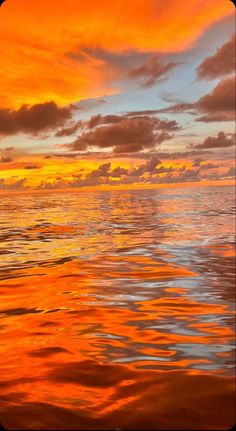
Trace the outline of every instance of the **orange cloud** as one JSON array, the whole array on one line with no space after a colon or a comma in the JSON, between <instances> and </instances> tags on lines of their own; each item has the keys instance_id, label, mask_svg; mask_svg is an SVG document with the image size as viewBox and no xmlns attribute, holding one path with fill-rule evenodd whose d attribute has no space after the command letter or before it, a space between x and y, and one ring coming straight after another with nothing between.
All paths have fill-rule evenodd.
<instances>
[{"instance_id":1,"label":"orange cloud","mask_svg":"<svg viewBox=\"0 0 236 431\"><path fill-rule=\"evenodd\" d=\"M104 66L103 61L96 58L84 63L79 63L68 57L65 53L78 51L79 46L98 46L106 50L119 53L128 50L136 50L140 52L161 52L180 51L191 46L198 36L210 25L217 20L234 13L233 5L228 1L217 0L211 1L193 0L189 2L182 0L140 0L134 1L122 0L112 3L108 0L69 0L65 2L61 0L51 0L47 2L33 2L29 0L11 0L2 7L0 13L0 34L1 40L0 53L1 63L0 78L1 82L0 103L1 107L17 108L25 103L33 104L53 100L58 104L66 104L87 97L97 97L103 94L111 94L117 90L111 84L113 71L111 67Z\"/></svg>"}]
</instances>

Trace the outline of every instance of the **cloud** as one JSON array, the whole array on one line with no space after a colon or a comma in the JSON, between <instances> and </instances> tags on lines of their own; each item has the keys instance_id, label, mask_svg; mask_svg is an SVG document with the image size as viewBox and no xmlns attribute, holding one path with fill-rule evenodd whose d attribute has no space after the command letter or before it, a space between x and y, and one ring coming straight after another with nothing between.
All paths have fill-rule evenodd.
<instances>
[{"instance_id":1,"label":"cloud","mask_svg":"<svg viewBox=\"0 0 236 431\"><path fill-rule=\"evenodd\" d=\"M200 171L200 169L194 169L189 170L181 164L170 166L166 166L162 163L157 154L153 154L146 162L138 166L126 169L119 166L111 171L111 163L102 163L99 167L88 174L84 180L80 176L70 184L72 187L95 186L102 184L126 184L151 182L152 184L158 183L179 181L180 178L186 181L190 178L197 178ZM115 177L117 181L113 181Z\"/></svg>"},{"instance_id":2,"label":"cloud","mask_svg":"<svg viewBox=\"0 0 236 431\"><path fill-rule=\"evenodd\" d=\"M158 155L154 155L146 162L145 167L145 172L153 172L160 163L161 165L161 160L160 160Z\"/></svg>"},{"instance_id":3,"label":"cloud","mask_svg":"<svg viewBox=\"0 0 236 431\"><path fill-rule=\"evenodd\" d=\"M131 177L139 177L141 178L146 172L150 175L155 174L162 172L163 172L163 167L165 171L167 169L160 165L162 163L157 154L154 154L143 164L137 167L133 168L132 168L128 171L128 175Z\"/></svg>"},{"instance_id":4,"label":"cloud","mask_svg":"<svg viewBox=\"0 0 236 431\"><path fill-rule=\"evenodd\" d=\"M236 170L235 166L231 166L226 173L225 176L234 177L236 176Z\"/></svg>"},{"instance_id":5,"label":"cloud","mask_svg":"<svg viewBox=\"0 0 236 431\"><path fill-rule=\"evenodd\" d=\"M229 76L231 77L226 78L219 82L213 90L208 94L200 98L197 102L193 103L180 103L173 105L169 106L165 108L153 111L153 112L158 113L167 113L171 114L186 113L193 115L196 115L196 121L207 122L211 122L234 121L235 117L235 80L234 76ZM133 115L136 114L134 110ZM143 111L140 111L140 115Z\"/></svg>"},{"instance_id":6,"label":"cloud","mask_svg":"<svg viewBox=\"0 0 236 431\"><path fill-rule=\"evenodd\" d=\"M207 149L222 148L231 147L236 144L235 143L235 135L233 134L229 134L229 138L224 132L219 132L216 137L208 137L200 144L191 145L191 148L198 149Z\"/></svg>"},{"instance_id":7,"label":"cloud","mask_svg":"<svg viewBox=\"0 0 236 431\"><path fill-rule=\"evenodd\" d=\"M94 63L95 68L100 68L104 67L104 65L108 66L110 70L122 72L127 71L134 65L139 65L148 58L149 54L146 52L142 52L139 50L135 49L120 51L119 52L106 49L99 46L82 46L80 45L76 51L72 51L65 54L70 58L80 63Z\"/></svg>"},{"instance_id":8,"label":"cloud","mask_svg":"<svg viewBox=\"0 0 236 431\"><path fill-rule=\"evenodd\" d=\"M192 167L197 167L201 169L201 170L204 169L211 169L219 167L219 165L212 164L211 162L205 162L204 159L200 158L198 158L194 160L192 164Z\"/></svg>"},{"instance_id":9,"label":"cloud","mask_svg":"<svg viewBox=\"0 0 236 431\"><path fill-rule=\"evenodd\" d=\"M198 158L194 160L192 166L195 167L199 167L204 160L202 158Z\"/></svg>"},{"instance_id":10,"label":"cloud","mask_svg":"<svg viewBox=\"0 0 236 431\"><path fill-rule=\"evenodd\" d=\"M41 167L37 165L32 165L34 164L30 165L27 165L23 168L29 170L38 169Z\"/></svg>"},{"instance_id":11,"label":"cloud","mask_svg":"<svg viewBox=\"0 0 236 431\"><path fill-rule=\"evenodd\" d=\"M200 181L206 179L220 179L233 176L234 170L228 168L229 164L219 163L218 157L215 164L205 156L208 152L201 149L185 153L177 153L169 154L161 152L154 152L151 156L146 153L142 154L147 158L142 162L137 164L134 159L133 163L126 167L120 166L113 167L113 161L100 164L97 168L89 171L83 168L74 170L71 174L70 178L65 178L57 171L54 177L53 176L41 178L38 176L37 184L30 186L30 175L22 179L14 175L9 180L0 180L0 190L11 190L50 189L54 190L59 188L64 189L69 187L78 188L92 186L96 187L100 185L118 185L141 184L163 184L193 181ZM160 155L168 159L173 159L173 163L161 161ZM196 158L197 154L205 155L201 158ZM191 155L195 157L191 163ZM176 159L182 155L181 160Z\"/></svg>"},{"instance_id":12,"label":"cloud","mask_svg":"<svg viewBox=\"0 0 236 431\"><path fill-rule=\"evenodd\" d=\"M203 121L207 122L214 121L234 121L235 117L235 79L233 76L223 80L213 89L211 93L201 97L195 105L196 109L206 115L198 119L198 121Z\"/></svg>"},{"instance_id":13,"label":"cloud","mask_svg":"<svg viewBox=\"0 0 236 431\"><path fill-rule=\"evenodd\" d=\"M24 105L17 110L0 109L0 135L5 136L21 133L33 135L36 135L43 132L52 130L59 126L63 126L68 119L71 118L72 112L72 106L60 107L54 102L49 102L41 104L36 104L31 106L27 105Z\"/></svg>"},{"instance_id":14,"label":"cloud","mask_svg":"<svg viewBox=\"0 0 236 431\"><path fill-rule=\"evenodd\" d=\"M9 184L3 179L0 179L0 190L24 190L28 189L28 188L25 183L26 182L26 178L18 179L18 177L16 177L16 179L13 183Z\"/></svg>"},{"instance_id":15,"label":"cloud","mask_svg":"<svg viewBox=\"0 0 236 431\"><path fill-rule=\"evenodd\" d=\"M128 169L123 168L119 166L116 168L112 170L114 171L111 171L110 175L112 176L110 177L119 178L123 175L127 175L128 171Z\"/></svg>"},{"instance_id":16,"label":"cloud","mask_svg":"<svg viewBox=\"0 0 236 431\"><path fill-rule=\"evenodd\" d=\"M124 50L120 51L110 50L97 46L84 46L80 45L75 51L66 52L66 56L83 67L92 65L95 70L104 73L107 83L129 79L139 81L142 87L149 87L155 84L159 80L167 79L168 75L180 62L173 62L163 63L161 58L162 54L156 54L153 50L147 51L143 51L138 49Z\"/></svg>"},{"instance_id":17,"label":"cloud","mask_svg":"<svg viewBox=\"0 0 236 431\"><path fill-rule=\"evenodd\" d=\"M136 68L132 68L129 72L129 77L133 79L141 79L141 87L150 87L154 85L157 81L164 78L166 79L169 72L173 70L179 63L177 62L171 62L164 64L162 64L158 55L154 55L149 58L144 64Z\"/></svg>"},{"instance_id":18,"label":"cloud","mask_svg":"<svg viewBox=\"0 0 236 431\"><path fill-rule=\"evenodd\" d=\"M134 116L153 115L157 114L164 113L176 114L186 112L193 114L194 104L192 103L177 103L179 104L171 105L165 108L148 110L133 111L127 112L127 116L131 117Z\"/></svg>"},{"instance_id":19,"label":"cloud","mask_svg":"<svg viewBox=\"0 0 236 431\"><path fill-rule=\"evenodd\" d=\"M86 98L88 99L83 99L78 102L74 105L72 105L77 107L75 108L82 112L89 111L89 110L98 108L107 103L106 100L98 98Z\"/></svg>"},{"instance_id":20,"label":"cloud","mask_svg":"<svg viewBox=\"0 0 236 431\"><path fill-rule=\"evenodd\" d=\"M198 66L197 70L197 74L199 79L213 79L229 74L234 73L235 69L235 35L233 35L229 41L219 48L213 56L208 57Z\"/></svg>"},{"instance_id":21,"label":"cloud","mask_svg":"<svg viewBox=\"0 0 236 431\"><path fill-rule=\"evenodd\" d=\"M108 162L108 163L101 164L98 169L92 171L87 177L88 178L104 177L108 177L110 175L109 171L111 166L111 163Z\"/></svg>"},{"instance_id":22,"label":"cloud","mask_svg":"<svg viewBox=\"0 0 236 431\"><path fill-rule=\"evenodd\" d=\"M9 163L13 161L14 160L10 157L6 156L2 156L0 160L0 163Z\"/></svg>"},{"instance_id":23,"label":"cloud","mask_svg":"<svg viewBox=\"0 0 236 431\"><path fill-rule=\"evenodd\" d=\"M92 116L88 122L87 123L87 127L90 129L92 129L100 125L105 124L113 124L118 123L123 120L123 117L121 116L112 114L108 115L102 116L99 114Z\"/></svg>"},{"instance_id":24,"label":"cloud","mask_svg":"<svg viewBox=\"0 0 236 431\"><path fill-rule=\"evenodd\" d=\"M97 147L103 149L112 148L114 153L127 153L138 152L147 149L151 149L165 141L170 139L174 136L169 133L178 129L177 121L163 121L157 118L147 116L130 118L119 116L110 116L104 117L97 116L93 121L92 127L107 121L107 117L109 117L109 123L98 127L94 130L90 130L83 133L73 142L70 144L65 144L64 146L73 151L82 151L92 147ZM114 117L110 123L111 117Z\"/></svg>"},{"instance_id":25,"label":"cloud","mask_svg":"<svg viewBox=\"0 0 236 431\"><path fill-rule=\"evenodd\" d=\"M14 150L14 147L12 146L8 147L5 147L3 150L3 151L10 152Z\"/></svg>"},{"instance_id":26,"label":"cloud","mask_svg":"<svg viewBox=\"0 0 236 431\"><path fill-rule=\"evenodd\" d=\"M65 128L63 128L56 132L55 137L63 137L73 135L78 129L82 127L82 121L79 121L70 126Z\"/></svg>"},{"instance_id":27,"label":"cloud","mask_svg":"<svg viewBox=\"0 0 236 431\"><path fill-rule=\"evenodd\" d=\"M189 2L169 0L167 4L160 0L141 0L137 2L133 1L121 0L113 6L109 0L84 2L80 1L70 0L65 10L65 1L51 0L42 8L42 2L31 2L26 0L13 3L9 2L9 13L4 14L4 26L0 27L1 47L1 96L6 106L17 107L19 102L33 103L45 102L52 93L56 103L63 104L74 102L93 95L97 97L108 94L106 64L102 72L97 70L97 62L91 62L84 64L75 62L65 54L75 49L75 43L91 47L98 46L103 50L119 53L133 50L148 52L158 51L171 53L180 52L192 46L199 36L212 24L225 17L234 14L229 1L215 0L213 9L211 1L193 0ZM10 29L11 37L5 38L5 28ZM36 29L35 22L41 23Z\"/></svg>"},{"instance_id":28,"label":"cloud","mask_svg":"<svg viewBox=\"0 0 236 431\"><path fill-rule=\"evenodd\" d=\"M214 169L219 167L219 165L216 165L210 162L209 163L205 163L200 165L202 171L202 169Z\"/></svg>"}]
</instances>

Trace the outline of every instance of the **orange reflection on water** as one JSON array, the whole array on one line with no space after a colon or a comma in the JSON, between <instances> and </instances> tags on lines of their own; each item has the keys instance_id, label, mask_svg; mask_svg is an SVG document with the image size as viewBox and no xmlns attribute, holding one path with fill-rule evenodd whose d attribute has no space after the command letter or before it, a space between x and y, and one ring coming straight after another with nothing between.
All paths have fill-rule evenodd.
<instances>
[{"instance_id":1,"label":"orange reflection on water","mask_svg":"<svg viewBox=\"0 0 236 431\"><path fill-rule=\"evenodd\" d=\"M13 201L9 198L0 204L1 229L0 238L0 252L2 256L0 320L0 372L0 389L1 395L0 418L7 429L223 429L229 428L234 422L234 335L233 331L234 313L234 269L230 199L219 189L214 190L216 202L209 189L197 189L195 199L190 192L173 190L168 193L163 191L96 193L90 196L69 196L23 197ZM215 217L210 217L214 207ZM6 215L9 204L11 211Z\"/></svg>"}]
</instances>

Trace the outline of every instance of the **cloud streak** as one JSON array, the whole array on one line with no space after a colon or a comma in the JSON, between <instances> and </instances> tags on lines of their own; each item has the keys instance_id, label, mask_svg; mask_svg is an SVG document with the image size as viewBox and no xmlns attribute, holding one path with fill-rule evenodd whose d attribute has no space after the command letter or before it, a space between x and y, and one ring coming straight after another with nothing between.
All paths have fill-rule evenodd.
<instances>
[{"instance_id":1,"label":"cloud streak","mask_svg":"<svg viewBox=\"0 0 236 431\"><path fill-rule=\"evenodd\" d=\"M150 87L156 84L160 80L167 79L168 75L179 63L177 62L170 62L163 65L158 55L154 55L149 58L145 63L138 67L134 68L129 71L129 78L135 79L139 81L142 87Z\"/></svg>"}]
</instances>

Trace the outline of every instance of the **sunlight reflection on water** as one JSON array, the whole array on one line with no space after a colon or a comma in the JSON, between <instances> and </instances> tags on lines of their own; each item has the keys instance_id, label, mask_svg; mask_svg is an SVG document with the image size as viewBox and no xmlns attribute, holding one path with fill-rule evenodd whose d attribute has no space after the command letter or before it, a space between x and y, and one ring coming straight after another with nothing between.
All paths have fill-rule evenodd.
<instances>
[{"instance_id":1,"label":"sunlight reflection on water","mask_svg":"<svg viewBox=\"0 0 236 431\"><path fill-rule=\"evenodd\" d=\"M205 423L201 416L202 378L212 386L212 394L206 394L208 400L220 393L212 402L222 404L222 397L229 402L230 379L234 374L234 220L234 188L230 186L161 190L125 191L28 196L4 197L0 203L1 302L0 307L1 389L3 402L2 415L6 426L24 429L58 429L66 425L68 429L109 429L113 427L143 428L151 416L154 429L174 427L170 417L163 422L163 412L170 408L180 426L188 428L196 420ZM170 393L174 390L181 409L186 402L178 388L185 388L196 409L189 418L175 410ZM219 409L219 416L209 419L211 426L225 425L227 418ZM154 395L158 393L163 399L159 416ZM120 418L124 412L129 415L129 423ZM132 416L131 411L141 409L142 413Z\"/></svg>"}]
</instances>

